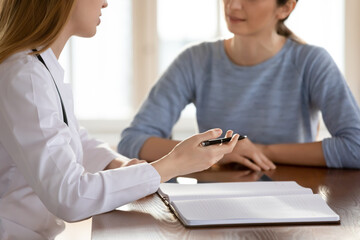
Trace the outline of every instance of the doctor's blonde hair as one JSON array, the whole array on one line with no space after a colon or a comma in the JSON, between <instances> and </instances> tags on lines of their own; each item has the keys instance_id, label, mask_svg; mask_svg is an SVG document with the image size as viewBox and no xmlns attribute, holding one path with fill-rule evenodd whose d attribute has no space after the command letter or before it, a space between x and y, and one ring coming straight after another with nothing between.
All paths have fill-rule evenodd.
<instances>
[{"instance_id":1,"label":"doctor's blonde hair","mask_svg":"<svg viewBox=\"0 0 360 240\"><path fill-rule=\"evenodd\" d=\"M41 47L40 52L45 51L54 42L61 32L69 17L72 9L76 0L0 0L0 63L13 54L18 52Z\"/></svg>"}]
</instances>

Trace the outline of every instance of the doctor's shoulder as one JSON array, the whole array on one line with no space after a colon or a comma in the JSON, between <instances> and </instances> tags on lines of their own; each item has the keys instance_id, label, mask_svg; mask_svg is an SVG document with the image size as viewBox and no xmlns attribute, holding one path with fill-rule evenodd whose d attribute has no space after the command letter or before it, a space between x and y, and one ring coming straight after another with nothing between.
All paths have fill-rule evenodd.
<instances>
[{"instance_id":1,"label":"doctor's shoulder","mask_svg":"<svg viewBox=\"0 0 360 240\"><path fill-rule=\"evenodd\" d=\"M40 81L47 78L47 74L48 74L46 70L36 58L35 56L28 54L32 51L23 51L14 54L4 60L0 65L0 85L13 84L17 85L23 82L29 82L32 78L32 80L36 79Z\"/></svg>"}]
</instances>

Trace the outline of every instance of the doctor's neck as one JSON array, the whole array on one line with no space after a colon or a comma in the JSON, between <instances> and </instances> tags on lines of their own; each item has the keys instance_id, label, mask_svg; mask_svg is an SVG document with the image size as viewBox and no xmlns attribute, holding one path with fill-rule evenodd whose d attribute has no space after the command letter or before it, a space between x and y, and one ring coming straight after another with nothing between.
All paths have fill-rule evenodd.
<instances>
[{"instance_id":1,"label":"doctor's neck","mask_svg":"<svg viewBox=\"0 0 360 240\"><path fill-rule=\"evenodd\" d=\"M64 48L67 42L70 38L71 36L65 28L59 35L52 45L50 46L57 59L59 59L60 55Z\"/></svg>"}]
</instances>

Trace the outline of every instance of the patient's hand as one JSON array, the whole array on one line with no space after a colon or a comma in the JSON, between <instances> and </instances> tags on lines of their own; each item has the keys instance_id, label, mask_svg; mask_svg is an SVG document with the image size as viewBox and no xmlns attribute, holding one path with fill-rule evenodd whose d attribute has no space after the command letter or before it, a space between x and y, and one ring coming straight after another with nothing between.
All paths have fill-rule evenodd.
<instances>
[{"instance_id":1,"label":"patient's hand","mask_svg":"<svg viewBox=\"0 0 360 240\"><path fill-rule=\"evenodd\" d=\"M250 139L247 138L240 141L239 140L231 153L225 155L219 162L219 164L223 164L236 163L243 165L253 170L257 171L275 169L276 167L273 162L266 157L261 150L262 148L252 143Z\"/></svg>"}]
</instances>

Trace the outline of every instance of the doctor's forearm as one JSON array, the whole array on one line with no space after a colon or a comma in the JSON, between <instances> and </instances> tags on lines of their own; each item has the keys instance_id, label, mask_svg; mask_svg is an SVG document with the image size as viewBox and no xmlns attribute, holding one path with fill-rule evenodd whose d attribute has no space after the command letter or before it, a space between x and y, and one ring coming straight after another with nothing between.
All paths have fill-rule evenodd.
<instances>
[{"instance_id":1,"label":"doctor's forearm","mask_svg":"<svg viewBox=\"0 0 360 240\"><path fill-rule=\"evenodd\" d=\"M264 146L261 146L263 153L271 160L276 163L285 164L289 164L311 166L326 166L326 163L322 148L322 142L312 142L314 143L292 144L276 144Z\"/></svg>"},{"instance_id":2,"label":"doctor's forearm","mask_svg":"<svg viewBox=\"0 0 360 240\"><path fill-rule=\"evenodd\" d=\"M156 137L150 137L150 138L146 140L141 149L139 153L139 158L150 162L157 160L161 158L170 152L180 141L175 141L173 140Z\"/></svg>"}]
</instances>

